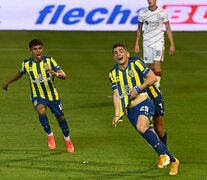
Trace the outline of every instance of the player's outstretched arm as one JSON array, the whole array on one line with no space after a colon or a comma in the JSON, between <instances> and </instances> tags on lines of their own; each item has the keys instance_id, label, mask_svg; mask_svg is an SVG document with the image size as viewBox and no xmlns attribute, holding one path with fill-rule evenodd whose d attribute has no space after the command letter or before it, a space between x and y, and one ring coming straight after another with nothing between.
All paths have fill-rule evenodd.
<instances>
[{"instance_id":1,"label":"player's outstretched arm","mask_svg":"<svg viewBox=\"0 0 207 180\"><path fill-rule=\"evenodd\" d=\"M7 91L8 89L9 84L21 78L23 76L19 73L18 73L14 75L9 79L2 84L2 88Z\"/></svg>"},{"instance_id":2,"label":"player's outstretched arm","mask_svg":"<svg viewBox=\"0 0 207 180\"><path fill-rule=\"evenodd\" d=\"M66 75L64 71L62 70L58 70L56 73L54 70L50 69L48 69L48 72L53 75L61 79L66 79Z\"/></svg>"}]
</instances>

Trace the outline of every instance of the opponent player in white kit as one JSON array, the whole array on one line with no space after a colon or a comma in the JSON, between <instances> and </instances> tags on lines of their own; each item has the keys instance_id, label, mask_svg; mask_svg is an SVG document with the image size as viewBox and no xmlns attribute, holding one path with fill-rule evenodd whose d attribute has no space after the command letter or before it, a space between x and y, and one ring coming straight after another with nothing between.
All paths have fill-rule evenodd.
<instances>
[{"instance_id":1,"label":"opponent player in white kit","mask_svg":"<svg viewBox=\"0 0 207 180\"><path fill-rule=\"evenodd\" d=\"M164 45L164 37L163 24L165 25L168 38L170 42L169 55L173 55L175 51L175 47L173 37L168 18L168 15L165 9L160 8L156 5L157 0L147 0L149 5L148 8L147 8L140 10L138 17L139 24L138 26L136 39L135 46L135 51L136 53L140 52L140 48L139 44L141 37L142 33L142 29L144 26L143 39L143 54L145 63L152 69L155 74L157 78L157 82L156 84L158 88L160 88L161 72L161 63L163 60L165 46Z\"/></svg>"}]
</instances>

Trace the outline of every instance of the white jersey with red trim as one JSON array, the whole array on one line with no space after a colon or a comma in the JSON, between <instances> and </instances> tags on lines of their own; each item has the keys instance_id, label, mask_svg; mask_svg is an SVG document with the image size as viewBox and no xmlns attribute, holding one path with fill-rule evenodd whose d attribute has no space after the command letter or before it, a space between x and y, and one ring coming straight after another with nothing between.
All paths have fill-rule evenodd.
<instances>
[{"instance_id":1,"label":"white jersey with red trim","mask_svg":"<svg viewBox=\"0 0 207 180\"><path fill-rule=\"evenodd\" d=\"M160 44L164 44L164 37L163 24L169 22L168 15L165 9L161 8L158 7L156 10L152 11L147 8L143 9L139 11L138 19L139 23L143 23L144 32L143 33L143 46L152 46Z\"/></svg>"}]
</instances>

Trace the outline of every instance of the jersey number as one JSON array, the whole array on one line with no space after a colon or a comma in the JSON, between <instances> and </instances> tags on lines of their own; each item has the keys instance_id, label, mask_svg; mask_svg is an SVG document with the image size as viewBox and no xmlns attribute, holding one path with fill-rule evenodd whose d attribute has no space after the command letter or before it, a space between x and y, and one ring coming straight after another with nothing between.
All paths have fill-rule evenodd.
<instances>
[{"instance_id":1,"label":"jersey number","mask_svg":"<svg viewBox=\"0 0 207 180\"><path fill-rule=\"evenodd\" d=\"M142 106L140 109L140 111L144 111L147 112L149 111L149 107L147 106Z\"/></svg>"},{"instance_id":2,"label":"jersey number","mask_svg":"<svg viewBox=\"0 0 207 180\"><path fill-rule=\"evenodd\" d=\"M63 109L63 107L61 103L58 105L60 110L62 111Z\"/></svg>"}]
</instances>

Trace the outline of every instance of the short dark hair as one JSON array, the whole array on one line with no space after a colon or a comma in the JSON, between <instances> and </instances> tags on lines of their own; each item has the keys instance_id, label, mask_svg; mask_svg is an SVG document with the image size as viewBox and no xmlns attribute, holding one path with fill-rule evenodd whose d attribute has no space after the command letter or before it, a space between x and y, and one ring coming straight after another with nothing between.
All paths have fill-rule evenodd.
<instances>
[{"instance_id":1,"label":"short dark hair","mask_svg":"<svg viewBox=\"0 0 207 180\"><path fill-rule=\"evenodd\" d=\"M128 50L127 45L125 43L121 42L114 44L112 49L112 53L113 52L115 48L119 47L123 47L124 49Z\"/></svg>"},{"instance_id":2,"label":"short dark hair","mask_svg":"<svg viewBox=\"0 0 207 180\"><path fill-rule=\"evenodd\" d=\"M29 42L29 46L30 50L33 46L39 45L42 45L43 47L43 44L41 40L39 39L34 39Z\"/></svg>"}]
</instances>

